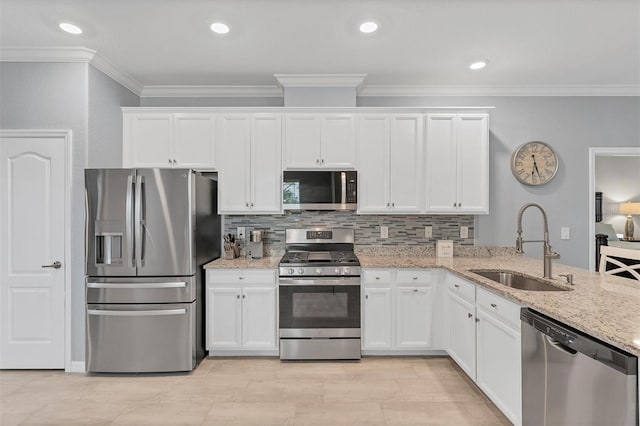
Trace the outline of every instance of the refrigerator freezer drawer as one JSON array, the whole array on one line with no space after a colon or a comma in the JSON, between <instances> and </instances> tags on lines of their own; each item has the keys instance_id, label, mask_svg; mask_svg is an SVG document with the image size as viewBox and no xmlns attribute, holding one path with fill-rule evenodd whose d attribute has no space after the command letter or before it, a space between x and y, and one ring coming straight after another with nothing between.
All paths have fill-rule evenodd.
<instances>
[{"instance_id":1,"label":"refrigerator freezer drawer","mask_svg":"<svg viewBox=\"0 0 640 426\"><path fill-rule=\"evenodd\" d=\"M149 304L119 305L91 304L87 305L87 372L123 373L190 371L195 367L196 361L195 322L195 303L183 304Z\"/></svg>"},{"instance_id":2,"label":"refrigerator freezer drawer","mask_svg":"<svg viewBox=\"0 0 640 426\"><path fill-rule=\"evenodd\" d=\"M86 278L87 303L93 304L98 303L189 303L195 300L197 288L195 275L188 277L173 277L151 278L142 277L122 278L102 278L90 277Z\"/></svg>"}]
</instances>

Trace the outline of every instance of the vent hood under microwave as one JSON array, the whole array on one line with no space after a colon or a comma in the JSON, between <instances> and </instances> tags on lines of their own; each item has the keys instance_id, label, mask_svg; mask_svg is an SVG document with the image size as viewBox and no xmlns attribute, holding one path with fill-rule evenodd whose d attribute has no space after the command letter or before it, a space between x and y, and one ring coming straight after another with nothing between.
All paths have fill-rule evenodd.
<instances>
[{"instance_id":1,"label":"vent hood under microwave","mask_svg":"<svg viewBox=\"0 0 640 426\"><path fill-rule=\"evenodd\" d=\"M283 210L357 210L357 171L283 171Z\"/></svg>"}]
</instances>

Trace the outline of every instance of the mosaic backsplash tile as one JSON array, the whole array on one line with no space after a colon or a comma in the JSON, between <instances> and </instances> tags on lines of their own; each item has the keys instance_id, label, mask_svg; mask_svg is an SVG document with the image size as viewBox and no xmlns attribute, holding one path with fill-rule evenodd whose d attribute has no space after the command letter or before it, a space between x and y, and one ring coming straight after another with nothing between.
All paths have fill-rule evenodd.
<instances>
[{"instance_id":1,"label":"mosaic backsplash tile","mask_svg":"<svg viewBox=\"0 0 640 426\"><path fill-rule=\"evenodd\" d=\"M326 227L331 228L353 228L355 232L355 244L357 248L365 250L377 246L410 246L420 250L429 250L434 249L436 240L446 238L454 241L454 247L474 246L474 217L469 215L442 215L424 216L402 215L357 215L352 212L340 212L336 211L316 212L305 211L280 215L242 215L224 216L224 233L236 234L237 226L244 226L248 235L250 230L259 229L264 231L263 239L265 248L265 255L276 255L284 250L285 229L292 228ZM461 240L459 226L467 226L469 230L469 238ZM388 226L389 238L385 239L380 238L380 226ZM432 226L432 238L424 238L424 226Z\"/></svg>"}]
</instances>

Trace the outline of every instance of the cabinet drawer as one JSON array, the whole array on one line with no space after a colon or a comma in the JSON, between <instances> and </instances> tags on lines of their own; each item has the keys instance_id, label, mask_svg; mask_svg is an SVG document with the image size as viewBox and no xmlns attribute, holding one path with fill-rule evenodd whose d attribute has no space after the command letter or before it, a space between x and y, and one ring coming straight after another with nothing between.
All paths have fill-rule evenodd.
<instances>
[{"instance_id":1,"label":"cabinet drawer","mask_svg":"<svg viewBox=\"0 0 640 426\"><path fill-rule=\"evenodd\" d=\"M363 277L362 282L366 285L373 285L381 283L385 283L388 285L392 280L392 270L382 269L366 269L363 273Z\"/></svg>"},{"instance_id":2,"label":"cabinet drawer","mask_svg":"<svg viewBox=\"0 0 640 426\"><path fill-rule=\"evenodd\" d=\"M513 327L519 330L520 324L520 314L521 306L482 288L477 288L477 306L482 307L486 312L507 323Z\"/></svg>"},{"instance_id":3,"label":"cabinet drawer","mask_svg":"<svg viewBox=\"0 0 640 426\"><path fill-rule=\"evenodd\" d=\"M416 284L429 284L434 282L432 270L398 270L396 280L398 284L406 285L407 284L413 285Z\"/></svg>"},{"instance_id":4,"label":"cabinet drawer","mask_svg":"<svg viewBox=\"0 0 640 426\"><path fill-rule=\"evenodd\" d=\"M270 284L275 285L276 281L276 270L258 270L236 269L222 269L220 270L207 270L207 284L208 286L236 284Z\"/></svg>"},{"instance_id":5,"label":"cabinet drawer","mask_svg":"<svg viewBox=\"0 0 640 426\"><path fill-rule=\"evenodd\" d=\"M447 275L447 287L452 293L457 295L462 298L473 303L475 302L476 292L475 294L476 285L463 279L451 274Z\"/></svg>"}]
</instances>

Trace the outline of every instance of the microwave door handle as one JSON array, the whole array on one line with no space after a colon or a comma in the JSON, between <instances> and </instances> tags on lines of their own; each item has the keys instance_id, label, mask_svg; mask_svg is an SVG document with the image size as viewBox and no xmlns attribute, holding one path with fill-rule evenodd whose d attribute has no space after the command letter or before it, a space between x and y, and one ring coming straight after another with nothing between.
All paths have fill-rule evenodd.
<instances>
[{"instance_id":1,"label":"microwave door handle","mask_svg":"<svg viewBox=\"0 0 640 426\"><path fill-rule=\"evenodd\" d=\"M134 194L134 190L133 175L129 175L127 178L127 184L125 213L126 217L125 223L126 229L126 238L127 252L130 257L132 267L136 267L136 257L134 251L134 240L133 229L134 215L133 206L134 202L133 198Z\"/></svg>"},{"instance_id":2,"label":"microwave door handle","mask_svg":"<svg viewBox=\"0 0 640 426\"><path fill-rule=\"evenodd\" d=\"M135 205L135 241L136 259L138 260L139 266L144 267L144 259L143 222L142 204L143 192L143 176L136 176Z\"/></svg>"},{"instance_id":3,"label":"microwave door handle","mask_svg":"<svg viewBox=\"0 0 640 426\"><path fill-rule=\"evenodd\" d=\"M346 204L347 188L346 189L347 181L346 172L341 172L341 204Z\"/></svg>"}]
</instances>

